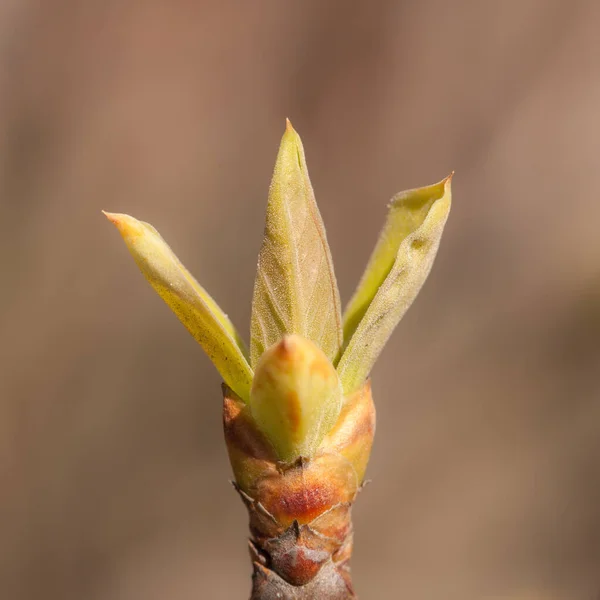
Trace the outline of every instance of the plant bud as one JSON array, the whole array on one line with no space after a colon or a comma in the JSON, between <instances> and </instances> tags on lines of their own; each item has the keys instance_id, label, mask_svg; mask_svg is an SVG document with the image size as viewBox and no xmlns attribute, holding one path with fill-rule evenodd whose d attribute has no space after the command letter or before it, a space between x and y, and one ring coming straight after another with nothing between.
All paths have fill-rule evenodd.
<instances>
[{"instance_id":1,"label":"plant bud","mask_svg":"<svg viewBox=\"0 0 600 600\"><path fill-rule=\"evenodd\" d=\"M327 433L334 427L340 413L342 404L342 389L336 370L321 349L312 342L298 335L288 335L268 349L261 357L256 368L250 396L250 411L257 425L272 445L279 459L284 462L290 463L300 457L312 458Z\"/></svg>"}]
</instances>

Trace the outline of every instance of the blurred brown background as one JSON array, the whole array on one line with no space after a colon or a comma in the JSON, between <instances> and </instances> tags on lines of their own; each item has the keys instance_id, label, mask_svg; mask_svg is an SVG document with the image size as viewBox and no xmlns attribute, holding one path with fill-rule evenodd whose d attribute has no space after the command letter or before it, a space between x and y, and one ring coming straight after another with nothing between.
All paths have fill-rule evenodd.
<instances>
[{"instance_id":1,"label":"blurred brown background","mask_svg":"<svg viewBox=\"0 0 600 600\"><path fill-rule=\"evenodd\" d=\"M219 377L203 353L141 277L113 227L102 218L101 209L130 213L155 225L243 332L248 331L251 295L270 175L287 115L304 138L312 179L328 231L343 300L348 300L382 225L387 201L398 190L435 182L455 168L453 209L433 274L372 374L380 424L367 487L356 508L355 582L362 599L461 600L596 600L600 592L600 208L597 180L600 156L600 2L575 0L277 1L211 3L191 0L2 1L0 11L0 594L1 600L234 600L247 597L249 585L245 510L227 481L230 475L221 434Z\"/></svg>"}]
</instances>

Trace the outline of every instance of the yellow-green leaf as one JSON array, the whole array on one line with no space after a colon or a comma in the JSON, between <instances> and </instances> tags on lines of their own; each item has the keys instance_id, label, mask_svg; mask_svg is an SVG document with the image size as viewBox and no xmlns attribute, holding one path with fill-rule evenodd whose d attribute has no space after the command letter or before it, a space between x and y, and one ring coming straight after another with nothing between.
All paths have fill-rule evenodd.
<instances>
[{"instance_id":1,"label":"yellow-green leaf","mask_svg":"<svg viewBox=\"0 0 600 600\"><path fill-rule=\"evenodd\" d=\"M256 365L263 352L286 334L297 334L316 343L331 361L338 354L342 341L342 330L339 294L323 223L317 206L309 177L302 143L299 136L288 121L280 146L269 194L265 231L259 258L253 298L250 347L252 366Z\"/></svg>"},{"instance_id":2,"label":"yellow-green leaf","mask_svg":"<svg viewBox=\"0 0 600 600\"><path fill-rule=\"evenodd\" d=\"M251 392L250 410L255 422L272 444L280 460L291 463L300 456L308 458L312 457L327 434L336 423L342 407L342 390L339 378L333 365L320 348L313 343L297 335L288 335L265 351L257 364Z\"/></svg>"},{"instance_id":3,"label":"yellow-green leaf","mask_svg":"<svg viewBox=\"0 0 600 600\"><path fill-rule=\"evenodd\" d=\"M197 282L185 268L155 228L128 215L105 213L108 218L118 229L141 271L155 290L173 311L196 340L203 348L229 387L235 391L243 400L248 400L253 374L248 361L248 354L244 344L228 317L211 297Z\"/></svg>"},{"instance_id":4,"label":"yellow-green leaf","mask_svg":"<svg viewBox=\"0 0 600 600\"><path fill-rule=\"evenodd\" d=\"M451 205L451 176L434 185L400 193L393 198L383 230L360 283L346 310L344 317L344 337L346 345L338 365L338 371L346 394L351 393L363 383L392 332L419 292L431 269Z\"/></svg>"}]
</instances>

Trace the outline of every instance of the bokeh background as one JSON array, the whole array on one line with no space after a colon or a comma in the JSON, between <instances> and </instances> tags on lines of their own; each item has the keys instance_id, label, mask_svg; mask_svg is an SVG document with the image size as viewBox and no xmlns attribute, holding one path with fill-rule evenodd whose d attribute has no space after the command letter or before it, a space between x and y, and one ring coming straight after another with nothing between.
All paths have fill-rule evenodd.
<instances>
[{"instance_id":1,"label":"bokeh background","mask_svg":"<svg viewBox=\"0 0 600 600\"><path fill-rule=\"evenodd\" d=\"M114 228L101 216L100 209L130 213L155 225L244 333L248 330L254 271L262 232L268 184L286 115L303 136L313 183L328 232L343 300L349 300L382 224L388 199L398 190L433 183L455 169L453 209L432 276L390 342L372 376L380 423L369 474L373 481L356 504L355 583L362 599L463 600L597 600L600 590L600 202L597 184L600 160L600 4L594 0L255 1L129 0L3 0L0 5L0 593L2 600L237 600L248 596L249 584L245 510L228 482L230 474L221 433L220 378L204 354L141 277Z\"/></svg>"}]
</instances>

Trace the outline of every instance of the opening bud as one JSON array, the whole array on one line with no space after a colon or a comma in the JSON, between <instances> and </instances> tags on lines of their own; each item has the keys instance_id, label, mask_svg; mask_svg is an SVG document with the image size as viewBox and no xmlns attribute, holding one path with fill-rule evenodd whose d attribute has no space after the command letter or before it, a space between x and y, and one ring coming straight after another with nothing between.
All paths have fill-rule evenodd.
<instances>
[{"instance_id":1,"label":"opening bud","mask_svg":"<svg viewBox=\"0 0 600 600\"><path fill-rule=\"evenodd\" d=\"M257 363L250 396L250 411L257 425L272 444L281 461L291 463L300 457L311 458L327 434L334 426L340 414L342 403L342 387L334 366L320 348L310 341L298 335L287 335L264 352Z\"/></svg>"}]
</instances>

